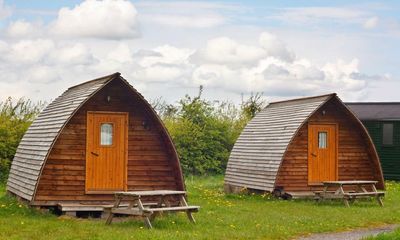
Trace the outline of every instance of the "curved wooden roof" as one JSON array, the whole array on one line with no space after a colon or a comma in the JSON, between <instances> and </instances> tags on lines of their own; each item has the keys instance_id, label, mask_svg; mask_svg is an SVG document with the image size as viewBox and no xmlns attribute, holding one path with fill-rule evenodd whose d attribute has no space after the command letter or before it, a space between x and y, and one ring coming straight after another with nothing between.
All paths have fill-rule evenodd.
<instances>
[{"instance_id":1,"label":"curved wooden roof","mask_svg":"<svg viewBox=\"0 0 400 240\"><path fill-rule=\"evenodd\" d=\"M341 102L339 98L334 94L326 95L272 103L255 116L246 126L236 142L231 153L226 170L225 183L237 186L267 191L273 191L275 184L277 174L287 148L299 129L308 119L315 112L323 105L331 99L334 98ZM367 135L369 138L368 134L358 119L354 117ZM370 139L368 145L374 149L372 142ZM377 163L380 168L378 159ZM349 111L350 115L354 115Z\"/></svg>"},{"instance_id":2,"label":"curved wooden roof","mask_svg":"<svg viewBox=\"0 0 400 240\"><path fill-rule=\"evenodd\" d=\"M154 114L171 142L172 142L164 126L153 109L140 93L135 90L127 81L120 76L120 73L114 73L114 74L96 79L71 87L46 107L33 122L23 137L18 147L14 158L12 164L7 184L7 190L29 201L33 200L36 191L37 183L44 165L50 152L60 133L69 121L85 102L91 98L96 93L113 80L120 79L127 84L127 86L143 100L149 108L152 114ZM175 148L172 143L172 147L177 160L179 161ZM183 181L182 173L180 171L181 181Z\"/></svg>"}]
</instances>

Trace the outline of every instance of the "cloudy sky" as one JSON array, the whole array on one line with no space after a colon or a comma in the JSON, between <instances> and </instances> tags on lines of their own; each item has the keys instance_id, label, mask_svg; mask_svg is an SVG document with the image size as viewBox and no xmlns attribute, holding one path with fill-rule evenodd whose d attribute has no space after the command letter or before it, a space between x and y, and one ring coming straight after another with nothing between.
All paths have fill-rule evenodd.
<instances>
[{"instance_id":1,"label":"cloudy sky","mask_svg":"<svg viewBox=\"0 0 400 240\"><path fill-rule=\"evenodd\" d=\"M118 71L148 99L162 98L171 103L182 97L185 93L196 94L199 84L205 87L205 96L210 99L222 99L239 102L242 94L246 95L252 92L262 92L268 101L335 92L346 101L400 101L400 3L396 1L296 1L166 1L88 0L84 1L68 0L49 1L0 0L0 100L10 96L15 98L26 97L36 100L52 100L72 85Z\"/></svg>"}]
</instances>

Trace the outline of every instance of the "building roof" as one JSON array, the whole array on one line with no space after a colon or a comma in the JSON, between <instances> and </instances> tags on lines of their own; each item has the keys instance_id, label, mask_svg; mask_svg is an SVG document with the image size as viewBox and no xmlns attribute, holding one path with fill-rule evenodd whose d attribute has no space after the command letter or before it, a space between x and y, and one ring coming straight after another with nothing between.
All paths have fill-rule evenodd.
<instances>
[{"instance_id":1,"label":"building roof","mask_svg":"<svg viewBox=\"0 0 400 240\"><path fill-rule=\"evenodd\" d=\"M40 175L49 154L58 137L61 133L63 129L76 112L95 94L109 83L116 79L120 79L143 100L155 116L157 116L158 121L166 132L165 128L155 112L141 94L134 89L127 81L120 76L120 73L115 73L104 77L96 79L71 87L46 107L33 122L23 137L18 147L15 155L12 164L7 184L7 190L29 201L33 200ZM174 145L172 147L177 159L178 159ZM171 140L168 134L166 134L170 141ZM182 173L180 172L182 181Z\"/></svg>"},{"instance_id":2,"label":"building roof","mask_svg":"<svg viewBox=\"0 0 400 240\"><path fill-rule=\"evenodd\" d=\"M314 112L318 110L321 106L332 98L336 97L336 94L330 94L321 96L271 103L254 117L246 126L236 142L231 153L226 170L225 182L233 185L268 191L272 191L274 188L276 177L284 155L289 144L300 128Z\"/></svg>"},{"instance_id":3,"label":"building roof","mask_svg":"<svg viewBox=\"0 0 400 240\"><path fill-rule=\"evenodd\" d=\"M348 102L350 103L345 103L354 113L360 120L400 120L400 102Z\"/></svg>"}]
</instances>

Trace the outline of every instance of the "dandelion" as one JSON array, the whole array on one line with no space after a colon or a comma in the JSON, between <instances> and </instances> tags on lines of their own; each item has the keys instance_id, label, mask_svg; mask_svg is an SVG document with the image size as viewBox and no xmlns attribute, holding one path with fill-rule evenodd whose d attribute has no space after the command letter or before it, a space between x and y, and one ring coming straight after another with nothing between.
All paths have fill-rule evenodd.
<instances>
[{"instance_id":1,"label":"dandelion","mask_svg":"<svg viewBox=\"0 0 400 240\"><path fill-rule=\"evenodd\" d=\"M22 205L20 203L19 208L22 208Z\"/></svg>"}]
</instances>

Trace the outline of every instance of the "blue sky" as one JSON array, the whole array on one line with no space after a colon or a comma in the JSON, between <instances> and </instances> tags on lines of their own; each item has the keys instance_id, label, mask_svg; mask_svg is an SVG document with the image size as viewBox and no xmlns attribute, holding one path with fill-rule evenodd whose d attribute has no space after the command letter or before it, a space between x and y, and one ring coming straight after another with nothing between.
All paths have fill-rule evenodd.
<instances>
[{"instance_id":1,"label":"blue sky","mask_svg":"<svg viewBox=\"0 0 400 240\"><path fill-rule=\"evenodd\" d=\"M54 98L71 85L116 71L120 72L149 99L161 97L169 102L175 101L186 93L195 93L199 85L205 86L205 96L211 99L222 98L237 102L241 95L253 92L264 92L264 96L269 100L336 92L346 101L400 101L397 91L400 87L400 48L398 44L400 36L400 1L162 1L129 1L125 0L83 1L18 1L0 0L0 72L4 77L0 82L0 95L3 100L7 95L48 100ZM29 86L22 90L20 86Z\"/></svg>"}]
</instances>

